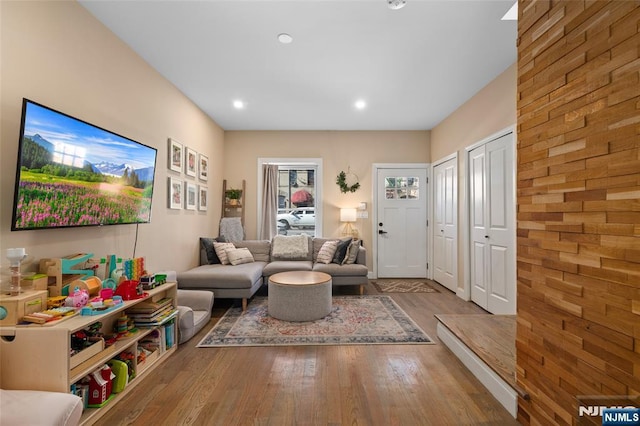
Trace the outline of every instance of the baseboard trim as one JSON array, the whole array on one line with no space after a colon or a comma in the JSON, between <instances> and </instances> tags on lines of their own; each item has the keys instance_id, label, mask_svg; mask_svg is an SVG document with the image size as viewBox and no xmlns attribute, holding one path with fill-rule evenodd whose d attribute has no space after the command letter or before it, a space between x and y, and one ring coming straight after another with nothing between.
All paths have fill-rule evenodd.
<instances>
[{"instance_id":1,"label":"baseboard trim","mask_svg":"<svg viewBox=\"0 0 640 426\"><path fill-rule=\"evenodd\" d=\"M439 322L437 325L437 334L439 338L461 361L515 419L517 416L517 392L500 377L476 355L449 330Z\"/></svg>"}]
</instances>

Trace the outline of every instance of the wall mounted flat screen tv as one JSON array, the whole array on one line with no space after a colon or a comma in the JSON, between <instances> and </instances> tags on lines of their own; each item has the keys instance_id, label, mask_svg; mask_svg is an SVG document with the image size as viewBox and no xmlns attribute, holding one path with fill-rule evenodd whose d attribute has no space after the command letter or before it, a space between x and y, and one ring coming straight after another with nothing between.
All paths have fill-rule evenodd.
<instances>
[{"instance_id":1,"label":"wall mounted flat screen tv","mask_svg":"<svg viewBox=\"0 0 640 426\"><path fill-rule=\"evenodd\" d=\"M11 231L40 229L142 223L150 222L157 149L148 146L24 98L22 112Z\"/></svg>"}]
</instances>

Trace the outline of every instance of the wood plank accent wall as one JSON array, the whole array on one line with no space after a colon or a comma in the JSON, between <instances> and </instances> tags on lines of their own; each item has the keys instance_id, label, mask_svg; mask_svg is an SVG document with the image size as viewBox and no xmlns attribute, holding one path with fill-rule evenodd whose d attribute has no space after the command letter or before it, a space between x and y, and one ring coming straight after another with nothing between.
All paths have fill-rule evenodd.
<instances>
[{"instance_id":1,"label":"wood plank accent wall","mask_svg":"<svg viewBox=\"0 0 640 426\"><path fill-rule=\"evenodd\" d=\"M518 34L518 93L517 278L517 381L531 396L529 401L519 400L518 420L524 424L591 424L588 418L578 416L578 395L640 395L640 1L541 1L520 0Z\"/></svg>"}]
</instances>

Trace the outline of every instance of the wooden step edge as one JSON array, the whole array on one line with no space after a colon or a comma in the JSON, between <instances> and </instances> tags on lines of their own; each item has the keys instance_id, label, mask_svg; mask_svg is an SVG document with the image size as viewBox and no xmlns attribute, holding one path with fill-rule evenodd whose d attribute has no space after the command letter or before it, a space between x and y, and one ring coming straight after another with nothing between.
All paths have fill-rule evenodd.
<instances>
[{"instance_id":1,"label":"wooden step edge","mask_svg":"<svg viewBox=\"0 0 640 426\"><path fill-rule=\"evenodd\" d=\"M530 400L530 394L517 384L517 380L514 373L514 377L505 377L497 371L490 365L485 362L486 366L487 365L507 383L518 395L518 396L527 401ZM446 317L452 314L445 314L441 315L437 314L434 314L434 317L445 327L451 332L455 334L453 330L449 327L445 321L445 318L440 317ZM472 348L468 348L471 350L475 353ZM479 358L479 354L476 354Z\"/></svg>"}]
</instances>

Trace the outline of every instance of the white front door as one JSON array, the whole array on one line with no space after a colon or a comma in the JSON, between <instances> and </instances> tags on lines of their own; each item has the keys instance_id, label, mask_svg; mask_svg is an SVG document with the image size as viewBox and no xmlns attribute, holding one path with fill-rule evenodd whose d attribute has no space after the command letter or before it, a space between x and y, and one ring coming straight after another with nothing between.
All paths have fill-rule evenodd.
<instances>
[{"instance_id":1,"label":"white front door","mask_svg":"<svg viewBox=\"0 0 640 426\"><path fill-rule=\"evenodd\" d=\"M456 293L457 290L457 220L458 216L457 205L457 156L437 165L433 168L434 214L433 257L433 279Z\"/></svg>"},{"instance_id":2,"label":"white front door","mask_svg":"<svg viewBox=\"0 0 640 426\"><path fill-rule=\"evenodd\" d=\"M515 249L514 245L515 225L514 175L513 171L514 135L510 132L474 149L469 152L470 223L471 237L470 257L471 263L471 299L480 306L495 314L516 314L516 302Z\"/></svg>"},{"instance_id":3,"label":"white front door","mask_svg":"<svg viewBox=\"0 0 640 426\"><path fill-rule=\"evenodd\" d=\"M377 278L427 278L427 172L426 168L380 168L377 172L377 203L376 222L377 250Z\"/></svg>"}]
</instances>

